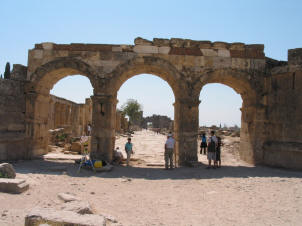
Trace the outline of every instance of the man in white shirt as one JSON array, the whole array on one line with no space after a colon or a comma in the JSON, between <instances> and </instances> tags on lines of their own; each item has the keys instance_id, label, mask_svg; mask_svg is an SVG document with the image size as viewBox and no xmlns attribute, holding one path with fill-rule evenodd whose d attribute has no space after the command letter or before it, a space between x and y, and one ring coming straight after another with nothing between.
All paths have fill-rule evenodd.
<instances>
[{"instance_id":1,"label":"man in white shirt","mask_svg":"<svg viewBox=\"0 0 302 226\"><path fill-rule=\"evenodd\" d=\"M215 135L215 131L211 131L211 135L208 139L208 153L207 157L209 162L209 164L207 168L208 169L212 168L211 167L211 163L213 159L213 168L215 168L216 155L216 151L218 143L218 140L216 136Z\"/></svg>"},{"instance_id":2,"label":"man in white shirt","mask_svg":"<svg viewBox=\"0 0 302 226\"><path fill-rule=\"evenodd\" d=\"M174 138L173 138L171 133L169 133L167 137L167 140L165 144L165 154L164 152L165 160L165 169L169 169L169 162L170 164L170 169L173 169L174 165L173 167L173 154L175 145L175 141Z\"/></svg>"}]
</instances>

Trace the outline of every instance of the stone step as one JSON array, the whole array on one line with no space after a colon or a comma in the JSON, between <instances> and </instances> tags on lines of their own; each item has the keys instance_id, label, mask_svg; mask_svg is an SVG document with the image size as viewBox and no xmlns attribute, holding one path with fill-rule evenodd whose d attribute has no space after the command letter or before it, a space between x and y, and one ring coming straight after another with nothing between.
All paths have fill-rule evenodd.
<instances>
[{"instance_id":1,"label":"stone step","mask_svg":"<svg viewBox=\"0 0 302 226\"><path fill-rule=\"evenodd\" d=\"M15 194L19 194L29 189L29 184L23 179L12 179L0 178L0 192L3 192Z\"/></svg>"},{"instance_id":2,"label":"stone step","mask_svg":"<svg viewBox=\"0 0 302 226\"><path fill-rule=\"evenodd\" d=\"M25 218L25 226L39 225L44 224L66 226L99 226L106 225L106 221L105 217L99 215L93 214L87 214L81 215L71 211L48 209L38 208L34 208Z\"/></svg>"}]
</instances>

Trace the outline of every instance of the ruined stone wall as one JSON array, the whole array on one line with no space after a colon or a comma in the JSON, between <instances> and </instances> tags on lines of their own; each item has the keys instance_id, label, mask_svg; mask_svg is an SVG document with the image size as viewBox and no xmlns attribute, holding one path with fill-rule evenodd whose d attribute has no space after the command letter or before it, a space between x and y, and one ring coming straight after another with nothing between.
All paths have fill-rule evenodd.
<instances>
[{"instance_id":1,"label":"ruined stone wall","mask_svg":"<svg viewBox=\"0 0 302 226\"><path fill-rule=\"evenodd\" d=\"M271 75L267 78L266 83L268 95L267 96L267 120L266 129L267 137L264 146L263 158L265 163L274 166L289 167L298 169L302 169L302 98L302 49L297 49L293 50L289 50L288 61L288 65L278 66L271 68Z\"/></svg>"},{"instance_id":2,"label":"ruined stone wall","mask_svg":"<svg viewBox=\"0 0 302 226\"><path fill-rule=\"evenodd\" d=\"M88 123L91 123L91 101L87 100L85 104L78 104L63 98L57 97L53 95L50 95L49 108L49 129L64 128L66 133L70 134L70 135L75 137L80 136L87 134L87 127Z\"/></svg>"},{"instance_id":3,"label":"ruined stone wall","mask_svg":"<svg viewBox=\"0 0 302 226\"><path fill-rule=\"evenodd\" d=\"M25 104L24 85L25 83L24 78L26 75L26 67L19 65L14 65L14 67L11 75L11 79L0 79L0 161L14 160L27 158L27 146L25 130Z\"/></svg>"}]
</instances>

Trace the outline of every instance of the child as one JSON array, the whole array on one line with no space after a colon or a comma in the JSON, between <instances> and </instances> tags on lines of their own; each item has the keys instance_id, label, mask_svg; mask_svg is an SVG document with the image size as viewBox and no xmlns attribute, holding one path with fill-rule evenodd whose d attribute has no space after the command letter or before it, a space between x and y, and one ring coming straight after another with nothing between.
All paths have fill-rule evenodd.
<instances>
[{"instance_id":1,"label":"child","mask_svg":"<svg viewBox=\"0 0 302 226\"><path fill-rule=\"evenodd\" d=\"M221 137L217 137L218 143L217 142L216 157L215 166L219 168L221 167L221 150L222 142Z\"/></svg>"},{"instance_id":2,"label":"child","mask_svg":"<svg viewBox=\"0 0 302 226\"><path fill-rule=\"evenodd\" d=\"M203 151L204 149L204 153L203 154L206 155L207 144L207 140L205 134L206 133L203 133L201 138L201 142L200 146L201 150L200 149L200 154L202 154L202 149Z\"/></svg>"}]
</instances>

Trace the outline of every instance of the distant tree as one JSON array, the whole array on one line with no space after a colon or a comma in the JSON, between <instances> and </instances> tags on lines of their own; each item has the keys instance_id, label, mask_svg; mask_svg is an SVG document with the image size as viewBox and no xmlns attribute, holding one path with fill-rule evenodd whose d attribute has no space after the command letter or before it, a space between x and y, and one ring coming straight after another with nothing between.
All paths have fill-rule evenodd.
<instances>
[{"instance_id":1,"label":"distant tree","mask_svg":"<svg viewBox=\"0 0 302 226\"><path fill-rule=\"evenodd\" d=\"M122 105L122 107L121 108L123 113L129 117L129 120L131 124L135 124L135 122L139 121L142 116L142 105L137 102L137 100L132 99L128 99L126 103Z\"/></svg>"},{"instance_id":2,"label":"distant tree","mask_svg":"<svg viewBox=\"0 0 302 226\"><path fill-rule=\"evenodd\" d=\"M6 79L10 79L10 64L11 63L7 62L5 67L4 78Z\"/></svg>"}]
</instances>

